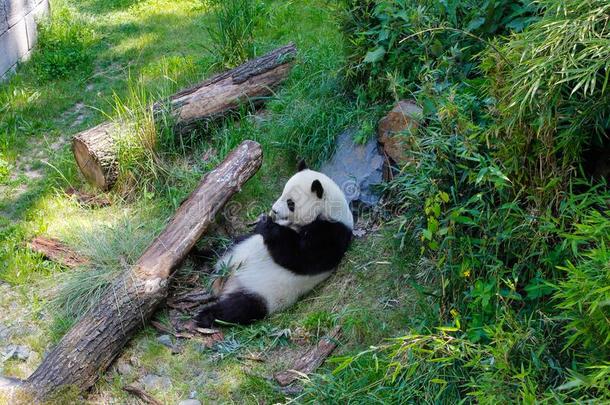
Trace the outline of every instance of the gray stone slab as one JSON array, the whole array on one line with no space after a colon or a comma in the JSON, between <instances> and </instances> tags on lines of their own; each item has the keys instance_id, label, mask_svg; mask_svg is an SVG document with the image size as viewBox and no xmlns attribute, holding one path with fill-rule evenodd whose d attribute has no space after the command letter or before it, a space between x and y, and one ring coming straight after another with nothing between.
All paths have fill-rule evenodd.
<instances>
[{"instance_id":1,"label":"gray stone slab","mask_svg":"<svg viewBox=\"0 0 610 405\"><path fill-rule=\"evenodd\" d=\"M47 0L36 6L25 18L27 30L28 44L30 51L34 46L38 37L38 22L42 20L48 13L49 9Z\"/></svg>"},{"instance_id":2,"label":"gray stone slab","mask_svg":"<svg viewBox=\"0 0 610 405\"><path fill-rule=\"evenodd\" d=\"M338 136L336 150L332 158L319 169L331 178L340 186L349 202L359 201L369 206L376 205L379 201L380 197L373 187L382 183L384 159L379 151L376 139L373 139L364 145L357 145L352 141L357 130L353 128L345 131Z\"/></svg>"},{"instance_id":3,"label":"gray stone slab","mask_svg":"<svg viewBox=\"0 0 610 405\"><path fill-rule=\"evenodd\" d=\"M39 0L5 0L5 7L7 18L8 25L11 27L16 24L28 14L34 10L37 6L39 4Z\"/></svg>"},{"instance_id":4,"label":"gray stone slab","mask_svg":"<svg viewBox=\"0 0 610 405\"><path fill-rule=\"evenodd\" d=\"M16 62L15 64L2 74L0 74L0 83L2 83L8 81L10 77L11 76L16 72L17 64Z\"/></svg>"},{"instance_id":5,"label":"gray stone slab","mask_svg":"<svg viewBox=\"0 0 610 405\"><path fill-rule=\"evenodd\" d=\"M0 35L5 32L8 28L7 13L5 7L6 0L0 0Z\"/></svg>"},{"instance_id":6,"label":"gray stone slab","mask_svg":"<svg viewBox=\"0 0 610 405\"><path fill-rule=\"evenodd\" d=\"M34 46L37 40L38 35L37 32L37 25L36 20L33 13L29 13L24 19L26 26L27 37L28 43L28 49L31 50Z\"/></svg>"},{"instance_id":7,"label":"gray stone slab","mask_svg":"<svg viewBox=\"0 0 610 405\"><path fill-rule=\"evenodd\" d=\"M23 19L23 17L33 9L29 7L31 6L30 0L9 0L5 2L5 8L9 27L13 26Z\"/></svg>"},{"instance_id":8,"label":"gray stone slab","mask_svg":"<svg viewBox=\"0 0 610 405\"><path fill-rule=\"evenodd\" d=\"M19 59L28 54L29 47L28 46L27 31L25 22L23 19L0 36L0 75L2 75L15 65L15 64Z\"/></svg>"}]
</instances>

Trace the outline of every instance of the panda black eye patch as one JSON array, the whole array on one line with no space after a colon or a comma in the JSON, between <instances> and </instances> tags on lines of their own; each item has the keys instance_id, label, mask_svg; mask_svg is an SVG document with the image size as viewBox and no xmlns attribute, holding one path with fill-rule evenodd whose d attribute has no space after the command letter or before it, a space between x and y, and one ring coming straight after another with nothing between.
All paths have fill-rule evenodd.
<instances>
[{"instance_id":1,"label":"panda black eye patch","mask_svg":"<svg viewBox=\"0 0 610 405\"><path fill-rule=\"evenodd\" d=\"M295 204L293 200L292 199L288 199L287 202L288 209L292 212L294 212L295 208Z\"/></svg>"}]
</instances>

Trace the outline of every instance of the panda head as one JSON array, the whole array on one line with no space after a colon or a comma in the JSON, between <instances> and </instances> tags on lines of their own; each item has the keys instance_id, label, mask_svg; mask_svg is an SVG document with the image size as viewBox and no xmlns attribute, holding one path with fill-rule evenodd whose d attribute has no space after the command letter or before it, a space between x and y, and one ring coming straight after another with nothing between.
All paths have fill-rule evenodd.
<instances>
[{"instance_id":1,"label":"panda head","mask_svg":"<svg viewBox=\"0 0 610 405\"><path fill-rule=\"evenodd\" d=\"M298 167L298 172L288 180L280 197L273 205L271 215L276 223L296 229L311 223L317 219L340 222L352 229L353 225L353 216L343 193L337 184L327 176L322 173L308 169L302 160Z\"/></svg>"}]
</instances>

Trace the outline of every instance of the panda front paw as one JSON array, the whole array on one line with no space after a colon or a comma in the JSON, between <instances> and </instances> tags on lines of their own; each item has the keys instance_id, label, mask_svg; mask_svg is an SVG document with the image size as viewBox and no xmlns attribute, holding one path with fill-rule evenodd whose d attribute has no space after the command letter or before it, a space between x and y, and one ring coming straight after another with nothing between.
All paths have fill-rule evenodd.
<instances>
[{"instance_id":1,"label":"panda front paw","mask_svg":"<svg viewBox=\"0 0 610 405\"><path fill-rule=\"evenodd\" d=\"M257 233L263 235L269 234L275 224L273 220L270 216L263 214L259 217L259 220L255 228L255 233Z\"/></svg>"}]
</instances>

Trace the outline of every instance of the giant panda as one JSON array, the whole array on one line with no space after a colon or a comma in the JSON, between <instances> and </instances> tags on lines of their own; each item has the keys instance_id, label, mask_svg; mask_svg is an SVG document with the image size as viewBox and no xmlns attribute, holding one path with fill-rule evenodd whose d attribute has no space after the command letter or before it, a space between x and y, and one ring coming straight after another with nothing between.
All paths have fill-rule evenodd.
<instances>
[{"instance_id":1,"label":"giant panda","mask_svg":"<svg viewBox=\"0 0 610 405\"><path fill-rule=\"evenodd\" d=\"M279 199L275 202L269 215L261 216L252 234L245 237L220 258L215 267L216 271L229 268L230 274L219 291L215 291L217 299L196 315L195 322L202 327L210 327L217 321L246 325L288 307L330 275L341 261L351 242L353 227L353 216L345 196L337 184L324 174L311 170L301 161L298 166L298 172L288 180Z\"/></svg>"}]
</instances>

